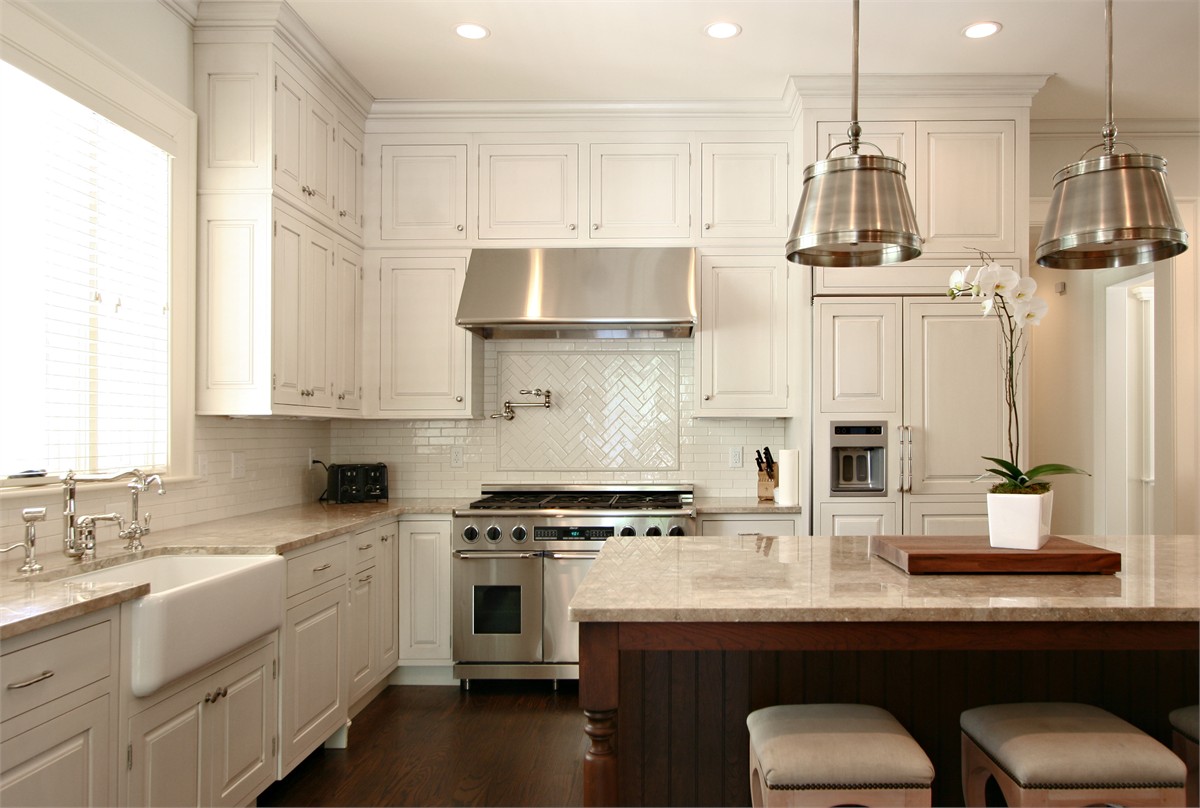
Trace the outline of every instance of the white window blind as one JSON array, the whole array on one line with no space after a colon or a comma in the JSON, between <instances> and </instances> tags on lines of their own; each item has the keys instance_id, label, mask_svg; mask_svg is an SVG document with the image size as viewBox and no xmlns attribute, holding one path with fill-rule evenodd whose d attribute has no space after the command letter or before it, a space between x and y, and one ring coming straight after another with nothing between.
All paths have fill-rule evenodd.
<instances>
[{"instance_id":1,"label":"white window blind","mask_svg":"<svg viewBox=\"0 0 1200 808\"><path fill-rule=\"evenodd\" d=\"M0 477L33 468L49 472L166 468L169 427L170 155L5 62L0 62L0 105L5 123L0 129L0 390Z\"/></svg>"}]
</instances>

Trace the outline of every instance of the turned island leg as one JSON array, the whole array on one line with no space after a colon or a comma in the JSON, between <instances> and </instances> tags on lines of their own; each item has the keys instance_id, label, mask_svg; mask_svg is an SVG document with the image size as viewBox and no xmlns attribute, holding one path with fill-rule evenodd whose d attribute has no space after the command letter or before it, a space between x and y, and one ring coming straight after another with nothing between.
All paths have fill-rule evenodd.
<instances>
[{"instance_id":1,"label":"turned island leg","mask_svg":"<svg viewBox=\"0 0 1200 808\"><path fill-rule=\"evenodd\" d=\"M618 633L616 623L580 623L580 703L586 719L585 732L590 742L583 762L584 806L610 806L618 804L618 764L616 737L619 674Z\"/></svg>"}]
</instances>

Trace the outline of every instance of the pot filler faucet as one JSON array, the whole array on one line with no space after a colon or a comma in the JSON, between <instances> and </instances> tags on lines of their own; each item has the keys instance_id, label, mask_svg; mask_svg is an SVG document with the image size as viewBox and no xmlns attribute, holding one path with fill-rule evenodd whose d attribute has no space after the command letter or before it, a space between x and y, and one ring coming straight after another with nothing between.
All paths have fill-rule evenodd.
<instances>
[{"instance_id":1,"label":"pot filler faucet","mask_svg":"<svg viewBox=\"0 0 1200 808\"><path fill-rule=\"evenodd\" d=\"M161 476L157 474L147 475L138 468L110 475L83 475L70 471L63 477L64 554L71 558L78 558L85 561L95 558L95 527L97 522L108 521L117 522L119 538L126 540L125 550L134 551L143 549L142 537L150 532L150 513L145 513L144 521L139 515L139 495L149 490L152 485L157 484L157 493L161 495L165 493ZM115 513L77 516L76 511L76 482L106 482L119 480L125 477L133 477L127 486L130 491L132 500L132 516L130 524L126 527L122 516Z\"/></svg>"}]
</instances>

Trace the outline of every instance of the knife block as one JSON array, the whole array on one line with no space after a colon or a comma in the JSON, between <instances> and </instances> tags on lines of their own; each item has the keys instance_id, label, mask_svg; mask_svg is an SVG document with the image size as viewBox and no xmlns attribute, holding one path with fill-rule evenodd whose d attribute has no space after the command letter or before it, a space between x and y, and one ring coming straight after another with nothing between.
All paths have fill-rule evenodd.
<instances>
[{"instance_id":1,"label":"knife block","mask_svg":"<svg viewBox=\"0 0 1200 808\"><path fill-rule=\"evenodd\" d=\"M776 481L770 478L765 471L758 471L757 494L758 501L773 501Z\"/></svg>"}]
</instances>

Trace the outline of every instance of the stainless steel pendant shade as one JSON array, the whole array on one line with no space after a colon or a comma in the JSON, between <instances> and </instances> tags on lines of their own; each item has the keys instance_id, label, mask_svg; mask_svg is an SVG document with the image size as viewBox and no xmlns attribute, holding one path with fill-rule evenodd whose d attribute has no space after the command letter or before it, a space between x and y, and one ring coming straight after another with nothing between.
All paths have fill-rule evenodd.
<instances>
[{"instance_id":1,"label":"stainless steel pendant shade","mask_svg":"<svg viewBox=\"0 0 1200 808\"><path fill-rule=\"evenodd\" d=\"M829 267L875 266L907 261L920 256L922 242L905 179L905 164L888 156L859 154L861 129L858 117L859 0L853 0L853 47L851 99L851 122L847 142L835 145L823 159L812 164L804 171L802 195L785 250L787 260L797 263ZM851 147L849 156L830 158L834 150L845 145Z\"/></svg>"},{"instance_id":2,"label":"stainless steel pendant shade","mask_svg":"<svg viewBox=\"0 0 1200 808\"><path fill-rule=\"evenodd\" d=\"M1188 246L1188 236L1166 182L1166 159L1156 155L1137 153L1114 154L1117 132L1112 113L1112 0L1105 0L1105 16L1108 51L1107 68L1106 122L1102 130L1103 143L1087 151L1103 146L1103 155L1071 163L1055 174L1053 194L1035 257L1039 265L1060 269L1101 269L1161 261L1184 252Z\"/></svg>"}]
</instances>

